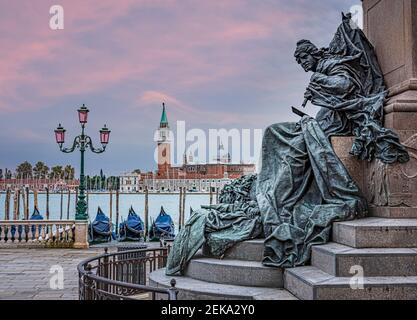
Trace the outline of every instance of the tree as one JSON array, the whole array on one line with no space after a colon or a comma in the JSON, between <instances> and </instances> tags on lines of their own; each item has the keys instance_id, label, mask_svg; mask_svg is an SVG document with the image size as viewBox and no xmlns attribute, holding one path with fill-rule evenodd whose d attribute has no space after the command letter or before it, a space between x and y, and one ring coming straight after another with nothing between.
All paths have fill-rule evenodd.
<instances>
[{"instance_id":1,"label":"tree","mask_svg":"<svg viewBox=\"0 0 417 320\"><path fill-rule=\"evenodd\" d=\"M66 165L64 169L63 175L64 173L64 179L69 180L73 180L75 175L75 169L70 165Z\"/></svg>"},{"instance_id":2,"label":"tree","mask_svg":"<svg viewBox=\"0 0 417 320\"><path fill-rule=\"evenodd\" d=\"M4 170L0 169L0 179L3 179L3 171Z\"/></svg>"},{"instance_id":3,"label":"tree","mask_svg":"<svg viewBox=\"0 0 417 320\"><path fill-rule=\"evenodd\" d=\"M25 178L23 179L31 178L32 176L32 165L27 161L26 161L22 163L18 165L18 166L16 169L16 177L19 178Z\"/></svg>"},{"instance_id":4,"label":"tree","mask_svg":"<svg viewBox=\"0 0 417 320\"><path fill-rule=\"evenodd\" d=\"M63 174L63 170L62 166L55 166L51 168L50 177L50 178L54 179L58 179L62 178Z\"/></svg>"},{"instance_id":5,"label":"tree","mask_svg":"<svg viewBox=\"0 0 417 320\"><path fill-rule=\"evenodd\" d=\"M35 179L45 179L47 176L49 172L49 168L43 162L39 161L38 161L33 168L33 175Z\"/></svg>"},{"instance_id":6,"label":"tree","mask_svg":"<svg viewBox=\"0 0 417 320\"><path fill-rule=\"evenodd\" d=\"M131 172L134 174L141 174L141 170L140 169L136 169Z\"/></svg>"},{"instance_id":7,"label":"tree","mask_svg":"<svg viewBox=\"0 0 417 320\"><path fill-rule=\"evenodd\" d=\"M12 179L12 172L6 168L5 171L5 179Z\"/></svg>"}]
</instances>

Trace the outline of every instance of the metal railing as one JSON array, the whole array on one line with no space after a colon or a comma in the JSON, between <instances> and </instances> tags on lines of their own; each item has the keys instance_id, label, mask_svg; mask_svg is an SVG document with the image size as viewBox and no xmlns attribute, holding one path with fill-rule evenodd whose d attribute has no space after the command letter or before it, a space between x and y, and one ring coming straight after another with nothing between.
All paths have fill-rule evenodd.
<instances>
[{"instance_id":1,"label":"metal railing","mask_svg":"<svg viewBox=\"0 0 417 320\"><path fill-rule=\"evenodd\" d=\"M0 220L0 245L3 244L26 245L60 247L71 247L75 240L75 221L71 220Z\"/></svg>"},{"instance_id":2,"label":"metal railing","mask_svg":"<svg viewBox=\"0 0 417 320\"><path fill-rule=\"evenodd\" d=\"M105 253L99 256L85 260L78 265L79 281L79 300L135 300L139 299L152 300L161 299L176 300L178 291L175 287L176 283L172 278L169 288L158 288L149 285L148 274L156 270L165 267L169 251L169 247L164 246L159 248L133 250L114 253L108 253L107 248L105 249Z\"/></svg>"}]
</instances>

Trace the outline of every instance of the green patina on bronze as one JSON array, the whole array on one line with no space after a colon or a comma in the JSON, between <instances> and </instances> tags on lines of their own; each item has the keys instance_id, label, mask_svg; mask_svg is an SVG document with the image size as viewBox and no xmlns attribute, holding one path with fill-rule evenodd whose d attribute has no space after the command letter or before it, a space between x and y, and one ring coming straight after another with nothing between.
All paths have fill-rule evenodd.
<instances>
[{"instance_id":1,"label":"green patina on bronze","mask_svg":"<svg viewBox=\"0 0 417 320\"><path fill-rule=\"evenodd\" d=\"M343 16L343 20L328 48L319 49L307 40L298 41L295 57L305 70L314 72L305 94L305 103L308 99L315 105L322 107L315 119L305 116L297 123L284 123L272 125L265 130L262 146L262 167L258 175L242 177L223 189L220 198L220 205L204 206L193 214L176 238L168 259L166 274L171 275L184 272L188 262L205 242L212 255L220 257L235 243L254 238L265 237L263 265L286 268L303 265L309 262L312 246L328 242L332 223L367 216L367 203L359 189L332 148L329 138L336 135L342 136L353 135L355 139L350 154L370 161L376 158L385 163L407 162L410 157L394 132L383 127L383 107L386 91L382 74L373 48L360 29L354 28L349 16Z\"/></svg>"}]
</instances>

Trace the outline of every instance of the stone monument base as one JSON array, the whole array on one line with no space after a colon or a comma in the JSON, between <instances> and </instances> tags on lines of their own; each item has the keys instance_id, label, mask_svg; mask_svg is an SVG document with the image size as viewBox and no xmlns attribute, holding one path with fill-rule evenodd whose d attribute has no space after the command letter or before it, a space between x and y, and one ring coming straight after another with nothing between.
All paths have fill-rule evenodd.
<instances>
[{"instance_id":1,"label":"stone monument base","mask_svg":"<svg viewBox=\"0 0 417 320\"><path fill-rule=\"evenodd\" d=\"M264 267L261 263L264 247L262 239L243 242L230 249L222 260L205 255L203 250L191 260L184 277L176 277L179 299L274 299L278 300L297 299L337 300L346 299L385 299L389 300L408 299L417 299L417 208L405 204L413 205L413 202L396 202L391 202L395 199L403 199L404 195L393 192L387 192L387 204L400 204L396 207L375 203L375 186L381 186L381 181L368 176L374 174L371 170L379 162L365 163L348 154L354 137L337 137L332 139L334 150L346 167L353 178L371 203L369 217L358 220L334 223L331 242L312 248L311 266L284 269ZM385 171L377 170L385 178L390 177L394 180L385 184L387 190L395 190L397 181L391 173L404 169L407 165L396 165L384 166ZM169 288L172 277L165 276L165 270L159 270L150 274L151 285Z\"/></svg>"},{"instance_id":2,"label":"stone monument base","mask_svg":"<svg viewBox=\"0 0 417 320\"><path fill-rule=\"evenodd\" d=\"M369 217L364 219L335 223L332 232L332 242L325 245L313 247L312 252L311 266L287 269L284 275L284 287L297 297L301 299L327 300L364 299L385 299L389 300L408 299L417 299L417 248L417 210L414 196L407 191L417 190L412 178L400 174L417 167L413 160L406 164L385 165L378 161L368 162L361 161L350 155L349 151L354 137L333 137L332 143L336 153L342 161L370 204ZM409 147L413 144L409 137L405 136L403 142Z\"/></svg>"}]
</instances>

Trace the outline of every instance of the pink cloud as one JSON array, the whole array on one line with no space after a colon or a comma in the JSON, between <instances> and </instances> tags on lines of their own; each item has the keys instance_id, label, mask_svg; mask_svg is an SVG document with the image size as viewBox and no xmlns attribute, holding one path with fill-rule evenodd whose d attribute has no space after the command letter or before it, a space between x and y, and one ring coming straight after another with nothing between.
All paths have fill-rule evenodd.
<instances>
[{"instance_id":1,"label":"pink cloud","mask_svg":"<svg viewBox=\"0 0 417 320\"><path fill-rule=\"evenodd\" d=\"M2 43L4 50L0 55L0 108L1 112L43 108L45 100L77 94L86 94L106 90L116 84L128 83L133 80L145 80L155 84L189 90L197 86L202 87L247 73L256 66L250 62L262 59L263 50L254 48L250 54L242 54L238 46L271 37L278 28L282 32L291 31L291 25L299 16L276 10L273 14L267 10L253 10L252 14L243 18L237 14L245 1L203 1L196 5L177 0L128 0L72 1L66 0L61 3L65 11L65 30L53 31L48 28L49 16L49 1L35 7L30 1L8 5L9 12L17 14L17 18L11 13L0 24L2 30L14 30L17 37L6 37ZM128 17L133 9L138 10L152 9L167 14L169 20L147 18L127 27L118 20ZM89 45L88 40L80 41L86 34L92 39L101 38L107 46ZM21 88L28 88L37 95L28 99L21 96ZM195 11L195 15L183 10L186 6Z\"/></svg>"},{"instance_id":2,"label":"pink cloud","mask_svg":"<svg viewBox=\"0 0 417 320\"><path fill-rule=\"evenodd\" d=\"M171 122L180 121L186 119L193 125L210 124L214 124L218 127L223 126L236 125L237 118L239 119L239 122L247 124L258 123L262 123L269 119L269 115L261 115L257 113L253 113L239 114L238 117L236 113L232 112L224 111L211 112L209 108L204 108L201 106L193 106L176 98L173 96L163 92L157 91L145 91L138 99L138 105L143 106L145 111L149 110L150 115L154 116L155 112L160 112L162 102L166 103L168 112L168 116ZM157 111L154 110L158 107ZM149 109L150 106L153 109Z\"/></svg>"}]
</instances>

